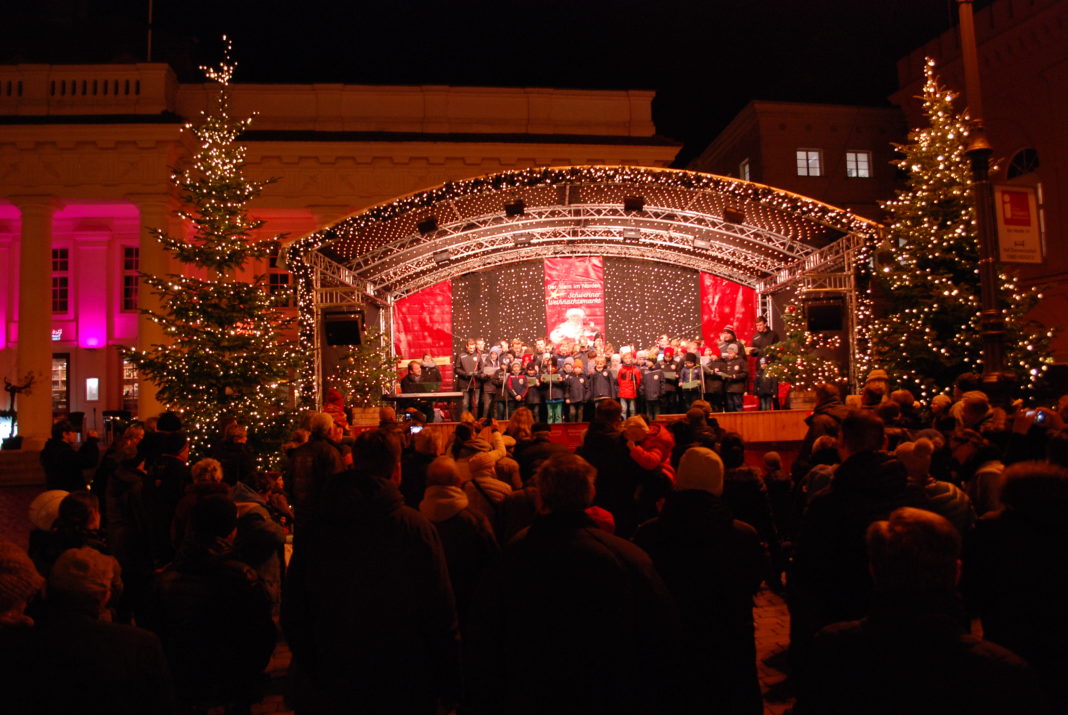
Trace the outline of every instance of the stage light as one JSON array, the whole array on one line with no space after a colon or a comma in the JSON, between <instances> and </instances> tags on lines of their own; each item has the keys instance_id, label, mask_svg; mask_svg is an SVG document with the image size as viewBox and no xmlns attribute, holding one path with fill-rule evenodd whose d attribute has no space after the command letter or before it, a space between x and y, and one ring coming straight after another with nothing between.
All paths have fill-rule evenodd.
<instances>
[{"instance_id":1,"label":"stage light","mask_svg":"<svg viewBox=\"0 0 1068 715\"><path fill-rule=\"evenodd\" d=\"M523 233L514 234L513 239L514 245L517 247L527 247L531 245L532 241L532 234L525 232Z\"/></svg>"},{"instance_id":2,"label":"stage light","mask_svg":"<svg viewBox=\"0 0 1068 715\"><path fill-rule=\"evenodd\" d=\"M633 196L624 198L624 211L629 212L640 212L644 210L645 201L643 196Z\"/></svg>"},{"instance_id":3,"label":"stage light","mask_svg":"<svg viewBox=\"0 0 1068 715\"><path fill-rule=\"evenodd\" d=\"M710 250L712 245L710 239L703 237L693 237L693 248L696 250Z\"/></svg>"},{"instance_id":4,"label":"stage light","mask_svg":"<svg viewBox=\"0 0 1068 715\"><path fill-rule=\"evenodd\" d=\"M449 250L445 249L433 253L432 256L433 261L438 265L442 265L449 262L451 259L451 255Z\"/></svg>"},{"instance_id":5,"label":"stage light","mask_svg":"<svg viewBox=\"0 0 1068 715\"><path fill-rule=\"evenodd\" d=\"M525 204L523 200L519 200L515 202L504 205L506 217L514 217L522 215L525 213Z\"/></svg>"},{"instance_id":6,"label":"stage light","mask_svg":"<svg viewBox=\"0 0 1068 715\"><path fill-rule=\"evenodd\" d=\"M723 211L723 220L728 223L737 224L745 223L746 217L744 211L733 207L725 207Z\"/></svg>"},{"instance_id":7,"label":"stage light","mask_svg":"<svg viewBox=\"0 0 1068 715\"><path fill-rule=\"evenodd\" d=\"M426 235L431 233L436 230L438 225L436 217L430 216L417 223L417 229L421 234Z\"/></svg>"},{"instance_id":8,"label":"stage light","mask_svg":"<svg viewBox=\"0 0 1068 715\"><path fill-rule=\"evenodd\" d=\"M641 232L637 229L623 229L623 241L629 243L638 243L641 238Z\"/></svg>"}]
</instances>

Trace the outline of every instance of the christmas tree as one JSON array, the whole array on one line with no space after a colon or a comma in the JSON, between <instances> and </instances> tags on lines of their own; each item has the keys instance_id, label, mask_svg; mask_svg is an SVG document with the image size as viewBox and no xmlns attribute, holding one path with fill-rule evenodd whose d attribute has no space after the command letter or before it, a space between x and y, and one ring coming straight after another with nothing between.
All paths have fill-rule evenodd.
<instances>
[{"instance_id":1,"label":"christmas tree","mask_svg":"<svg viewBox=\"0 0 1068 715\"><path fill-rule=\"evenodd\" d=\"M841 380L841 369L838 363L826 357L827 352L839 350L841 340L838 336L825 336L808 330L804 307L799 301L789 304L783 314L785 338L765 349L764 353L769 361L764 374L780 381L789 383L796 390L813 390L817 385L827 382L835 383Z\"/></svg>"},{"instance_id":2,"label":"christmas tree","mask_svg":"<svg viewBox=\"0 0 1068 715\"><path fill-rule=\"evenodd\" d=\"M349 353L340 358L329 381L340 391L348 403L358 407L370 407L382 405L382 394L393 391L393 383L398 375L390 353L388 341L383 332L376 328L369 328L362 337L360 344Z\"/></svg>"},{"instance_id":3,"label":"christmas tree","mask_svg":"<svg viewBox=\"0 0 1068 715\"><path fill-rule=\"evenodd\" d=\"M941 85L932 61L928 59L922 100L928 127L909 132L908 143L894 147L902 156L895 164L908 175L907 186L895 199L882 203L887 215L889 251L884 252L875 276L886 296L885 311L870 327L871 366L885 369L896 379L925 397L950 384L961 372L982 372L982 341L979 325L980 300L979 253L968 147L971 122L967 114L955 111L956 94ZM1037 290L1021 286L1014 274L1000 270L999 298L1006 325L1006 367L1022 385L1033 387L1051 363L1050 342L1053 333L1025 316L1040 297Z\"/></svg>"},{"instance_id":4,"label":"christmas tree","mask_svg":"<svg viewBox=\"0 0 1068 715\"><path fill-rule=\"evenodd\" d=\"M158 387L158 400L181 414L191 439L193 454L203 454L224 416L233 416L249 428L250 442L271 442L288 421L287 388L300 353L284 334L292 321L280 310L289 297L278 292L270 295L260 275L244 281L236 277L250 260L265 258L276 243L253 241L252 233L264 223L249 216L248 203L261 193L268 181L251 181L242 174L246 151L236 140L252 120L231 117L229 88L235 66L227 43L224 59L217 68L204 68L205 76L218 87L211 108L201 115L200 123L185 125L198 144L189 168L174 168L171 179L183 206L176 214L193 228L189 239L152 228L152 234L186 269L183 274L147 275L142 278L160 298L160 309L142 311L162 327L167 341L143 351L130 350L127 357Z\"/></svg>"}]
</instances>

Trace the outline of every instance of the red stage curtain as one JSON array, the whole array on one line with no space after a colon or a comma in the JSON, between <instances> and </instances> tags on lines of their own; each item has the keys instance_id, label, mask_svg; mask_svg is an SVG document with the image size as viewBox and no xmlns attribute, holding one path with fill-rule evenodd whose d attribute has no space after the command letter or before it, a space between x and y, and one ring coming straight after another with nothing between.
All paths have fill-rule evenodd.
<instances>
[{"instance_id":1,"label":"red stage curtain","mask_svg":"<svg viewBox=\"0 0 1068 715\"><path fill-rule=\"evenodd\" d=\"M452 281L443 281L400 300L394 306L393 327L394 347L398 358L419 359L428 352L435 358L448 358L448 364L440 366L446 384L451 384L452 332Z\"/></svg>"},{"instance_id":2,"label":"red stage curtain","mask_svg":"<svg viewBox=\"0 0 1068 715\"><path fill-rule=\"evenodd\" d=\"M718 345L720 332L724 327L733 326L737 336L748 346L755 331L755 323L757 304L756 290L711 274L701 273L701 313L703 337L707 344Z\"/></svg>"},{"instance_id":3,"label":"red stage curtain","mask_svg":"<svg viewBox=\"0 0 1068 715\"><path fill-rule=\"evenodd\" d=\"M591 337L605 332L604 298L604 261L602 257L562 258L544 259L545 304L546 309L547 335L556 343L562 337L574 339L580 335ZM568 309L579 308L585 313L582 319L569 322L567 316Z\"/></svg>"}]
</instances>

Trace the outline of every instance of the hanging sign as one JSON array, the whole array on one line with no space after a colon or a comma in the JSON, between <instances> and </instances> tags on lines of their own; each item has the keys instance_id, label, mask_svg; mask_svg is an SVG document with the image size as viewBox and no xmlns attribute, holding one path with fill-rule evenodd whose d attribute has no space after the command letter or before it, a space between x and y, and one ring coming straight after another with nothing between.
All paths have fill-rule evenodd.
<instances>
[{"instance_id":1,"label":"hanging sign","mask_svg":"<svg viewBox=\"0 0 1068 715\"><path fill-rule=\"evenodd\" d=\"M994 192L999 248L999 261L1011 263L1041 263L1043 258L1041 228L1036 192L1034 188L1014 186L994 186Z\"/></svg>"}]
</instances>

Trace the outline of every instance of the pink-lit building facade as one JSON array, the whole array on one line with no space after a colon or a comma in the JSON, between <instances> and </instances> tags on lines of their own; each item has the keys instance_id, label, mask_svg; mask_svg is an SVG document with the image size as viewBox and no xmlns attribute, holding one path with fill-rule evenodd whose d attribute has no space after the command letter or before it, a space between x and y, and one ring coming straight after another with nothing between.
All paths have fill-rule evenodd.
<instances>
[{"instance_id":1,"label":"pink-lit building facade","mask_svg":"<svg viewBox=\"0 0 1068 715\"><path fill-rule=\"evenodd\" d=\"M206 106L207 86L179 84L166 64L85 66L28 65L0 66L0 374L16 382L32 370L38 377L31 394L18 397L20 432L35 442L46 436L55 413L83 412L88 427L101 428L104 411L125 410L144 417L160 411L152 389L122 359L122 348L161 342L160 329L138 312L155 298L137 278L140 271L160 274L176 269L147 229L157 227L176 233L184 230L172 213L177 207L169 181L170 169L189 155L188 137L180 128ZM656 138L651 116L652 92L429 87L378 87L343 85L237 85L232 96L236 115L258 115L247 138L250 177L279 177L253 206L254 214L267 222L259 238L303 235L350 213L446 181L530 166L603 164L668 166L679 146ZM248 275L268 274L267 289L288 284L290 275L272 259L249 267Z\"/></svg>"}]
</instances>

